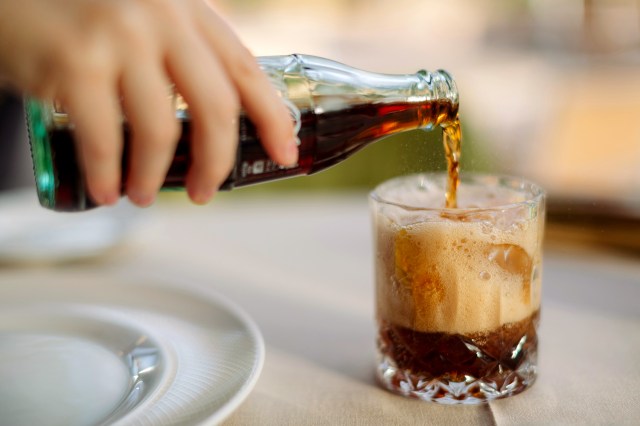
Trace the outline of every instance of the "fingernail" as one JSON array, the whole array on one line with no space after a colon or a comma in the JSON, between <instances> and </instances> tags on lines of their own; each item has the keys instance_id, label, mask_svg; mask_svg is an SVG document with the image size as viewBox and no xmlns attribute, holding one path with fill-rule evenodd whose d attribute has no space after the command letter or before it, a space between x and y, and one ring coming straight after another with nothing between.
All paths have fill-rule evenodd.
<instances>
[{"instance_id":1,"label":"fingernail","mask_svg":"<svg viewBox=\"0 0 640 426\"><path fill-rule=\"evenodd\" d=\"M298 144L296 139L293 139L286 147L284 153L284 165L291 165L295 164L298 160L299 152Z\"/></svg>"},{"instance_id":2,"label":"fingernail","mask_svg":"<svg viewBox=\"0 0 640 426\"><path fill-rule=\"evenodd\" d=\"M213 197L216 191L214 190L206 190L202 191L195 191L194 193L190 194L190 197L193 202L198 205L204 205L208 203Z\"/></svg>"},{"instance_id":3,"label":"fingernail","mask_svg":"<svg viewBox=\"0 0 640 426\"><path fill-rule=\"evenodd\" d=\"M103 198L103 204L109 206L115 205L118 201L120 197L121 196L117 193L109 193L111 194L106 194Z\"/></svg>"},{"instance_id":4,"label":"fingernail","mask_svg":"<svg viewBox=\"0 0 640 426\"><path fill-rule=\"evenodd\" d=\"M152 194L148 194L140 192L135 191L127 192L128 198L135 204L140 207L146 207L152 204L155 200L155 196Z\"/></svg>"}]
</instances>

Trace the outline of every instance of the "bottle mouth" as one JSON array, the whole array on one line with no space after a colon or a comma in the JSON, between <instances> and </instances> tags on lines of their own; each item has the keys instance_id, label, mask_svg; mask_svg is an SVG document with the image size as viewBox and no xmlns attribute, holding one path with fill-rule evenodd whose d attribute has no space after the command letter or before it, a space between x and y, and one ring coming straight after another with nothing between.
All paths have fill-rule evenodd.
<instances>
[{"instance_id":1,"label":"bottle mouth","mask_svg":"<svg viewBox=\"0 0 640 426\"><path fill-rule=\"evenodd\" d=\"M439 78L440 84L446 93L446 98L450 100L456 107L459 103L459 96L457 86L454 79L450 73L444 70L438 70L436 74Z\"/></svg>"},{"instance_id":2,"label":"bottle mouth","mask_svg":"<svg viewBox=\"0 0 640 426\"><path fill-rule=\"evenodd\" d=\"M432 72L424 70L417 71L417 76L426 87L428 87L431 92L433 97L437 99L445 99L451 102L451 103L456 109L460 101L459 100L458 90L454 79L450 73L444 70L439 70Z\"/></svg>"}]
</instances>

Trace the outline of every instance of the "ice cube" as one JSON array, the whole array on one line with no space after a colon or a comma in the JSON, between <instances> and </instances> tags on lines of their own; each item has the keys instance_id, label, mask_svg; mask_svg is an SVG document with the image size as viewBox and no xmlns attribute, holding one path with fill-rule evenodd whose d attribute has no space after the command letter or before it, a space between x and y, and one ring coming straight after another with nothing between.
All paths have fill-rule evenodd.
<instances>
[{"instance_id":1,"label":"ice cube","mask_svg":"<svg viewBox=\"0 0 640 426\"><path fill-rule=\"evenodd\" d=\"M531 285L532 261L527 252L521 246L510 244L489 245L486 253L489 261L496 265L505 271L521 278L521 295L523 303L529 304L531 300Z\"/></svg>"},{"instance_id":2,"label":"ice cube","mask_svg":"<svg viewBox=\"0 0 640 426\"><path fill-rule=\"evenodd\" d=\"M531 258L523 248L517 245L509 244L498 244L496 245L490 245L487 251L487 256L489 261L496 264L506 271L510 273L525 276L530 276L532 264Z\"/></svg>"}]
</instances>

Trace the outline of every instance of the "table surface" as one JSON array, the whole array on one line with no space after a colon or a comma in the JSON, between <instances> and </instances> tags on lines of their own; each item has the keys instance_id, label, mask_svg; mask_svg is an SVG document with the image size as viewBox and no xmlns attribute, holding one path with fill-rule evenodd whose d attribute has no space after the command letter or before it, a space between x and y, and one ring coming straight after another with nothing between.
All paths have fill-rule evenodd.
<instances>
[{"instance_id":1,"label":"table surface","mask_svg":"<svg viewBox=\"0 0 640 426\"><path fill-rule=\"evenodd\" d=\"M372 241L366 193L337 195L267 195L256 197L227 195L206 208L166 199L139 214L125 243L103 256L92 261L52 266L1 266L5 276L27 275L46 267L51 274L96 274L114 280L129 274L200 284L224 294L251 315L265 336L266 359L260 379L248 399L225 421L223 425L327 425L500 424L638 424L640 417L640 264L639 260L586 251L568 251L557 248L545 251L539 361L540 375L534 386L520 395L480 406L452 407L412 400L391 394L377 386L374 379L374 343Z\"/></svg>"}]
</instances>

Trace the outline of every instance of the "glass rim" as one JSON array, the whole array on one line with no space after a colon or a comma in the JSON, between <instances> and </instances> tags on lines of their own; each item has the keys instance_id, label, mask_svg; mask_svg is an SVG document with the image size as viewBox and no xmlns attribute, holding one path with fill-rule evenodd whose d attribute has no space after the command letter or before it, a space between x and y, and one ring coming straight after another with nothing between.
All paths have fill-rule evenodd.
<instances>
[{"instance_id":1,"label":"glass rim","mask_svg":"<svg viewBox=\"0 0 640 426\"><path fill-rule=\"evenodd\" d=\"M381 193L386 187L390 187L401 182L421 179L424 180L433 181L439 178L447 178L447 172L425 172L394 177L384 181L377 185L369 194L369 199L381 204L397 207L408 211L437 212L445 212L453 214L462 213L502 210L506 210L528 204L532 204L539 205L545 198L547 194L543 188L534 182L522 177L512 175L502 174L468 172L460 174L460 183L467 181L471 179L476 182L481 182L492 183L492 186L501 186L515 190L522 193L526 190L530 195L521 201L504 204L498 204L486 207L474 207L450 208L443 206L439 207L417 206L390 200L385 198ZM444 200L445 192L445 188L443 187L442 196Z\"/></svg>"}]
</instances>

